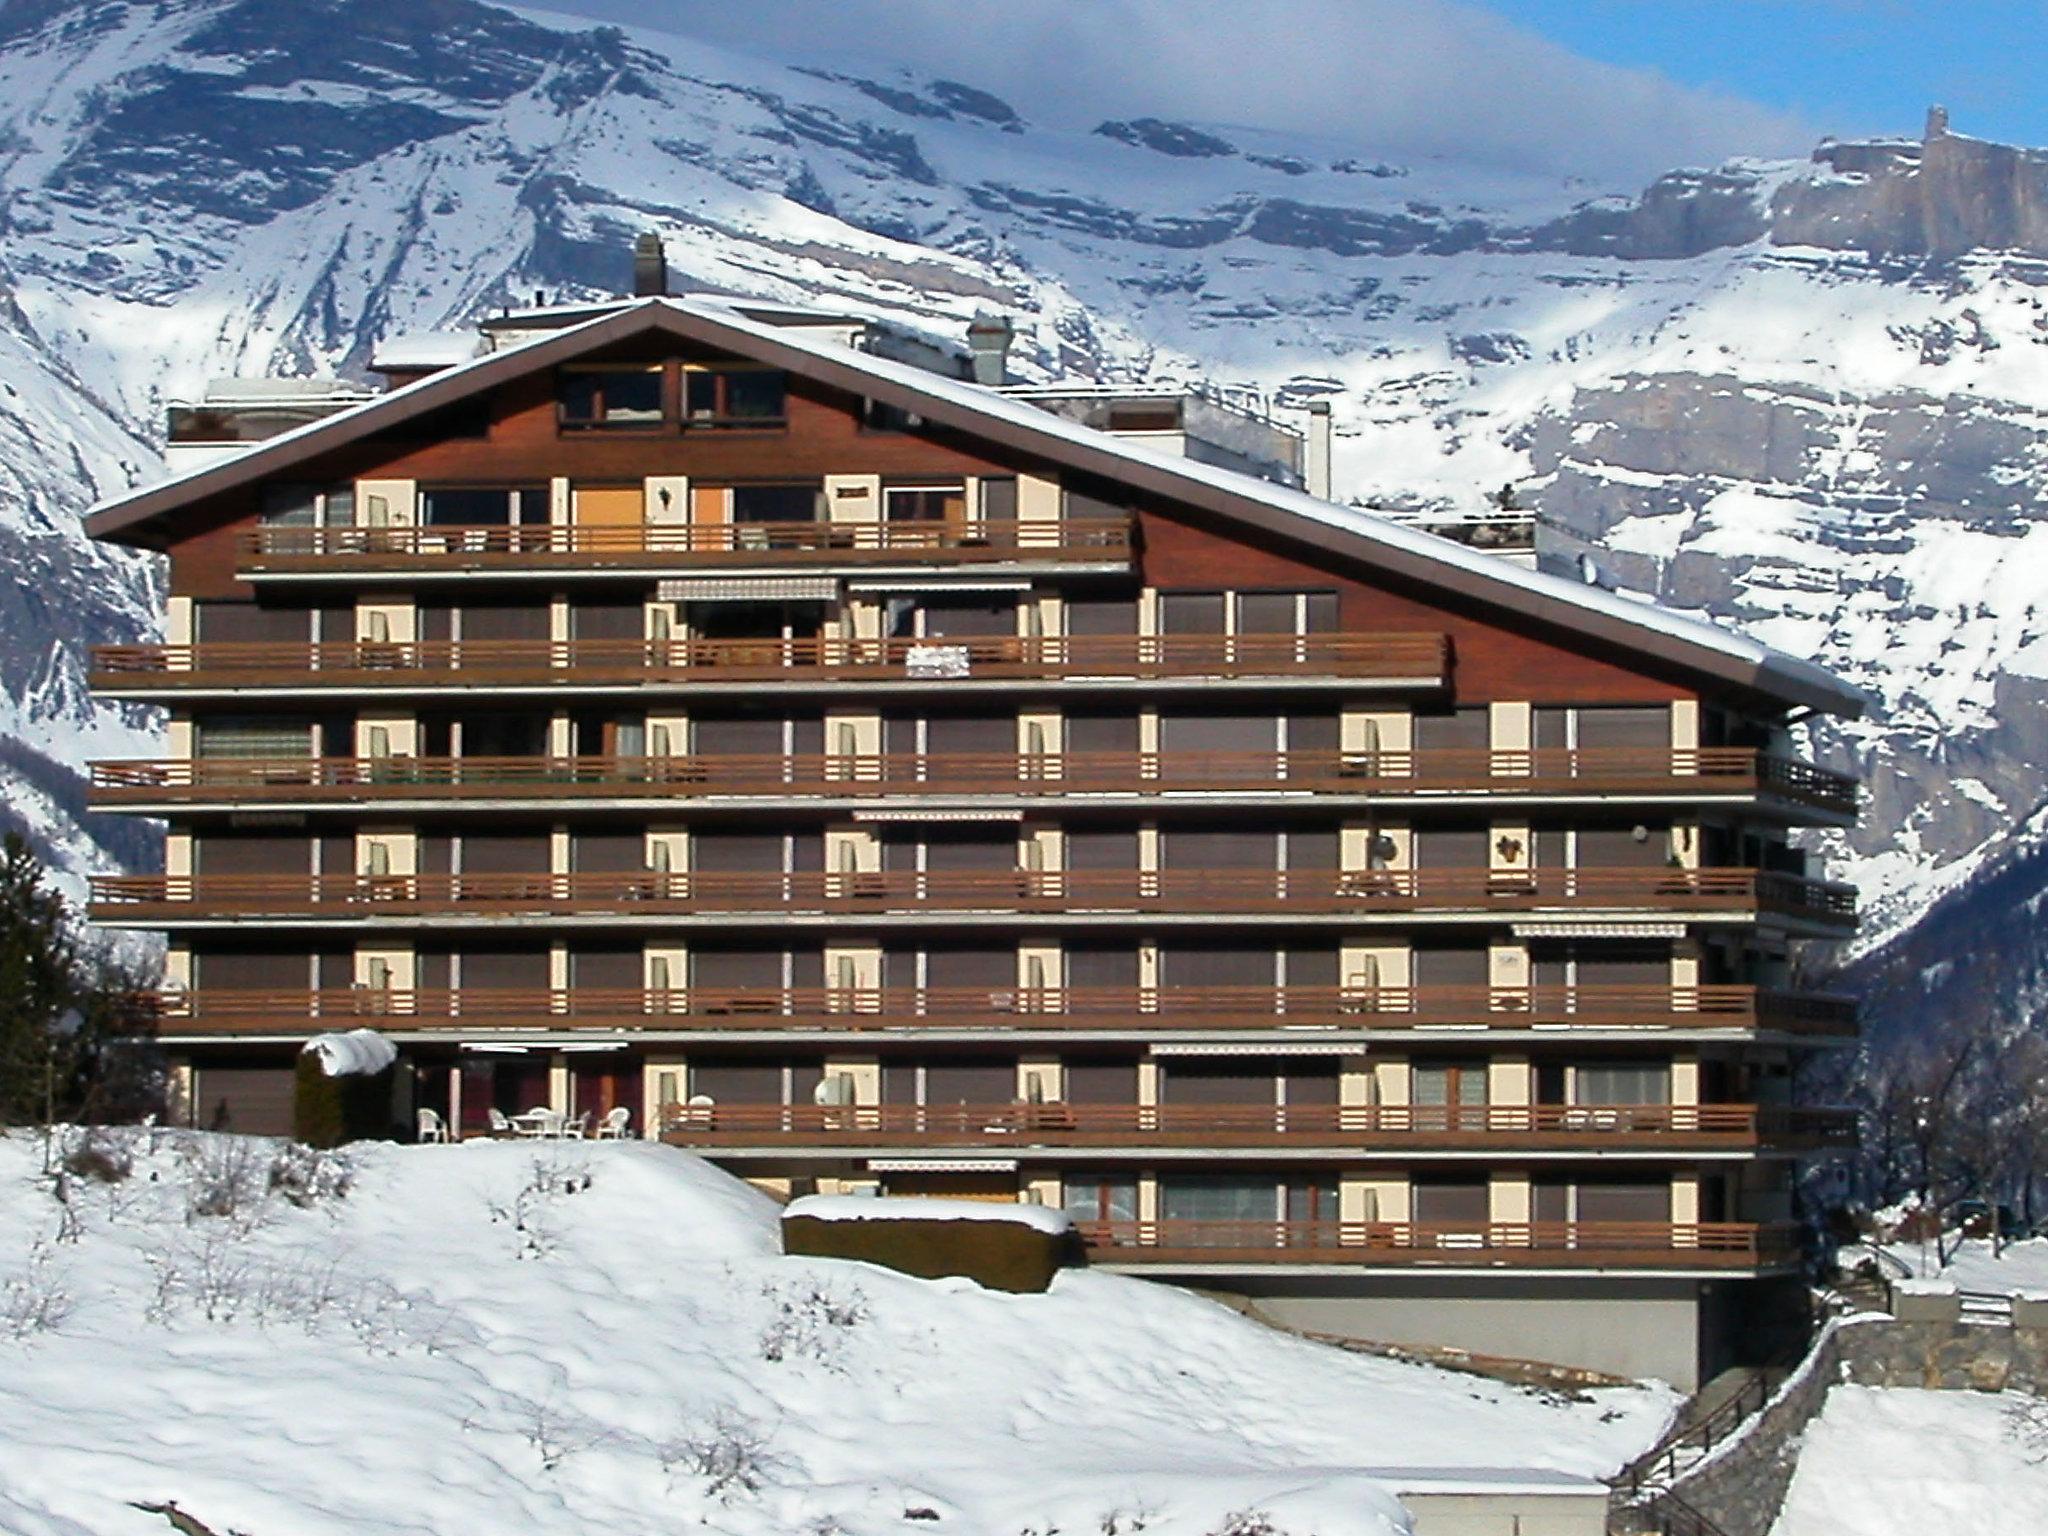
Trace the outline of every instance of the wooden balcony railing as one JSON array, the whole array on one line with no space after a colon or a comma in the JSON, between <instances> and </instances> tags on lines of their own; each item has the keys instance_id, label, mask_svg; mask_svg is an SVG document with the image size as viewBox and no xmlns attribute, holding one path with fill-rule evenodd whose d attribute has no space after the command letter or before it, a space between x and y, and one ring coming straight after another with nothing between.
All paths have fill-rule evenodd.
<instances>
[{"instance_id":1,"label":"wooden balcony railing","mask_svg":"<svg viewBox=\"0 0 2048 1536\"><path fill-rule=\"evenodd\" d=\"M196 989L138 994L137 1008L166 1033L219 1035L367 1027L411 1033L562 1030L847 1033L959 1030L1126 1033L1296 1029L1676 1030L1851 1035L1855 1029L1855 1005L1850 998L1739 986L1355 986L784 988L596 989L395 989L362 987L307 991Z\"/></svg>"},{"instance_id":2,"label":"wooden balcony railing","mask_svg":"<svg viewBox=\"0 0 2048 1536\"><path fill-rule=\"evenodd\" d=\"M1790 1263L1798 1253L1798 1229L1782 1224L1610 1222L1502 1222L1192 1221L1090 1221L1078 1224L1081 1238L1097 1261L1118 1264L1333 1264L1556 1268L1749 1268Z\"/></svg>"},{"instance_id":3,"label":"wooden balcony railing","mask_svg":"<svg viewBox=\"0 0 2048 1536\"><path fill-rule=\"evenodd\" d=\"M1098 752L1054 754L708 755L677 757L442 757L199 759L94 763L91 772L96 803L192 805L271 802L430 802L687 800L723 797L855 799L958 795L1045 799L1071 795L1155 797L1196 792L1345 796L1447 794L1538 796L1776 796L1837 814L1854 815L1855 781L1742 748L1668 750L1592 749L1499 752L1453 749L1413 752Z\"/></svg>"},{"instance_id":4,"label":"wooden balcony railing","mask_svg":"<svg viewBox=\"0 0 2048 1536\"><path fill-rule=\"evenodd\" d=\"M769 566L960 565L1026 562L1103 564L1129 561L1135 528L1128 516L1065 520L878 523L775 522L769 523L591 526L261 527L243 535L238 546L240 570L253 576L341 571L382 572L527 569L576 570Z\"/></svg>"},{"instance_id":5,"label":"wooden balcony railing","mask_svg":"<svg viewBox=\"0 0 2048 1536\"><path fill-rule=\"evenodd\" d=\"M854 914L924 916L942 912L1032 915L1198 914L1236 918L1430 913L1439 914L1589 910L1724 915L1777 914L1840 928L1854 926L1855 900L1852 888L1780 873L1739 868L1580 869L1513 872L1450 869L1370 872L1219 870L1037 872L687 873L101 876L92 880L93 917L105 920L325 917L341 920L463 914L531 917Z\"/></svg>"},{"instance_id":6,"label":"wooden balcony railing","mask_svg":"<svg viewBox=\"0 0 2048 1536\"><path fill-rule=\"evenodd\" d=\"M966 639L805 639L338 642L295 644L216 642L95 647L91 686L114 691L270 688L409 690L424 687L648 686L717 683L790 683L1082 679L1319 679L1436 688L1446 679L1449 656L1446 636L1423 634L1321 634L1317 635L1006 637Z\"/></svg>"},{"instance_id":7,"label":"wooden balcony railing","mask_svg":"<svg viewBox=\"0 0 2048 1536\"><path fill-rule=\"evenodd\" d=\"M689 1146L745 1148L794 1146L1017 1147L1079 1148L1134 1145L1209 1148L1310 1146L1544 1150L1699 1150L1851 1144L1855 1125L1852 1112L1822 1108L1733 1105L1356 1106L1033 1104L817 1106L819 1105L675 1104L663 1106L661 1124L666 1139Z\"/></svg>"}]
</instances>

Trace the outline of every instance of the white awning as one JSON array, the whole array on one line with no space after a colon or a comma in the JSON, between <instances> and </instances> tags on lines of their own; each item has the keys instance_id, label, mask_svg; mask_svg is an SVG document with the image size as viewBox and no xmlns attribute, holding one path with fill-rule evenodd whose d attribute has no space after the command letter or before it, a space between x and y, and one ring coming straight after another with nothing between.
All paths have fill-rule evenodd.
<instances>
[{"instance_id":1,"label":"white awning","mask_svg":"<svg viewBox=\"0 0 2048 1536\"><path fill-rule=\"evenodd\" d=\"M923 1172L946 1173L1013 1172L1019 1167L1015 1158L980 1159L903 1157L899 1158L870 1158L867 1164L869 1170L875 1172Z\"/></svg>"},{"instance_id":2,"label":"white awning","mask_svg":"<svg viewBox=\"0 0 2048 1536\"><path fill-rule=\"evenodd\" d=\"M853 593L876 594L930 592L962 593L983 592L1024 592L1030 589L1031 583L1024 579L931 579L922 577L897 580L878 578L849 579L846 590Z\"/></svg>"},{"instance_id":3,"label":"white awning","mask_svg":"<svg viewBox=\"0 0 2048 1536\"><path fill-rule=\"evenodd\" d=\"M656 595L658 601L837 601L839 594L838 581L831 577L797 577L763 578L728 577L724 578L671 578L658 581Z\"/></svg>"},{"instance_id":4,"label":"white awning","mask_svg":"<svg viewBox=\"0 0 2048 1536\"><path fill-rule=\"evenodd\" d=\"M1190 1042L1155 1042L1148 1048L1152 1056L1254 1056L1277 1055L1365 1055L1368 1047L1362 1042L1320 1041L1281 1041L1229 1040Z\"/></svg>"}]
</instances>

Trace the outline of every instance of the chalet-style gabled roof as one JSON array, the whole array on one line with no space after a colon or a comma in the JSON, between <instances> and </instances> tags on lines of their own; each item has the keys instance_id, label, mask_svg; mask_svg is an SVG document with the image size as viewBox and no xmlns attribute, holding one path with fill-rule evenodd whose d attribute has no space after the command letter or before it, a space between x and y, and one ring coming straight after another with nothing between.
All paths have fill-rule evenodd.
<instances>
[{"instance_id":1,"label":"chalet-style gabled roof","mask_svg":"<svg viewBox=\"0 0 2048 1536\"><path fill-rule=\"evenodd\" d=\"M160 519L198 501L279 474L313 457L504 382L656 330L780 368L826 385L918 413L927 421L1212 513L1244 528L1306 543L1408 580L1748 688L1789 704L1850 716L1862 712L1863 695L1821 668L1725 629L1598 588L1531 571L1437 536L1244 474L1166 454L1069 421L994 391L761 322L715 301L652 297L627 303L551 335L457 365L218 461L100 503L85 520L92 536L154 548L165 542Z\"/></svg>"}]
</instances>

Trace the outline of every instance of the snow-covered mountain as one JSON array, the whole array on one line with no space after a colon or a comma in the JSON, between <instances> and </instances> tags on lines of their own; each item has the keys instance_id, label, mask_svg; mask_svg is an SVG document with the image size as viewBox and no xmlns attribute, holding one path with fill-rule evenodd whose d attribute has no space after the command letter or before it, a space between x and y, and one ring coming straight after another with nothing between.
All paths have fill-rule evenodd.
<instances>
[{"instance_id":1,"label":"snow-covered mountain","mask_svg":"<svg viewBox=\"0 0 2048 1536\"><path fill-rule=\"evenodd\" d=\"M132 841L79 821L73 768L83 757L147 751L147 720L90 709L80 682L83 643L139 635L151 624L151 572L81 541L74 516L94 495L152 472L161 407L216 374L360 370L378 336L450 323L509 302L617 291L633 234L657 229L685 283L843 305L954 338L978 308L1014 316L1023 375L1203 376L1255 385L1283 405L1330 398L1338 421L1337 492L1372 506L1479 510L1504 485L1554 523L1606 546L1605 579L1720 618L1843 671L1873 696L1867 722L1817 729L1819 752L1868 776L1869 817L1839 863L1864 886L1871 945L1906 931L1943 893L2002 876L2020 823L2041 808L2048 660L2031 577L2043 552L2048 331L2048 157L1955 136L1823 146L1813 160L1677 171L1638 193L1448 161L1391 161L1372 146L1104 113L1093 130L1052 125L966 81L838 73L456 0L14 0L0 10L0 757L14 810L78 865L142 856Z\"/></svg>"}]
</instances>

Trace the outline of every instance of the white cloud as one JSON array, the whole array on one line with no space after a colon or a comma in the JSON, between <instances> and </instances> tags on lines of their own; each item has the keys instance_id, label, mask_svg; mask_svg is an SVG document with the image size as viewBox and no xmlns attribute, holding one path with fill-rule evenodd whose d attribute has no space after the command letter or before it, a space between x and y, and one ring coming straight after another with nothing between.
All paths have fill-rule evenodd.
<instances>
[{"instance_id":1,"label":"white cloud","mask_svg":"<svg viewBox=\"0 0 2048 1536\"><path fill-rule=\"evenodd\" d=\"M1331 136L1388 156L1444 155L1629 184L1675 166L1710 164L1734 154L1798 154L1813 141L1807 126L1757 103L1682 86L1659 74L1593 62L1474 5L1448 0L783 0L756 6L684 0L550 0L557 11L667 31L788 61L867 71L899 66L991 89L1033 120L1086 127L1104 118L1142 116Z\"/></svg>"}]
</instances>

